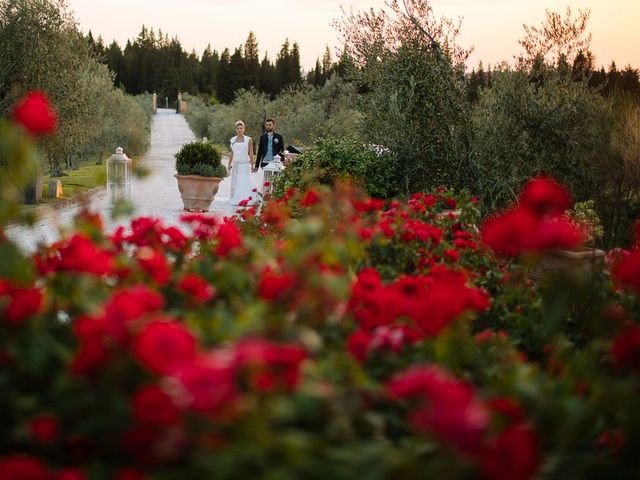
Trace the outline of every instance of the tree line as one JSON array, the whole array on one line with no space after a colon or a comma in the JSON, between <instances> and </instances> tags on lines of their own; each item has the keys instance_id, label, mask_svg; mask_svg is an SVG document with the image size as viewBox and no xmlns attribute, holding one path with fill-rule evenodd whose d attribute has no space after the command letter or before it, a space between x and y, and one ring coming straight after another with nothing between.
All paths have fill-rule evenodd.
<instances>
[{"instance_id":1,"label":"tree line","mask_svg":"<svg viewBox=\"0 0 640 480\"><path fill-rule=\"evenodd\" d=\"M115 83L128 93L135 94L156 92L161 98L167 97L173 102L178 92L209 96L213 102L231 103L235 99L237 91L253 89L274 98L286 88L307 83L321 87L336 71L344 71L344 61L334 62L329 47L308 74L304 76L300 61L300 48L298 43L285 39L273 62L266 53L260 58L258 41L254 33L250 32L245 42L234 49L225 48L220 52L208 45L200 57L194 51L186 52L177 37L170 38L167 33L143 26L136 39L128 40L124 48L114 41L107 46L101 37L94 38L90 31L86 38L97 58L104 62L115 75Z\"/></svg>"},{"instance_id":2,"label":"tree line","mask_svg":"<svg viewBox=\"0 0 640 480\"><path fill-rule=\"evenodd\" d=\"M561 56L557 63L553 68L560 72L564 72L575 81L586 81L588 86L608 97L619 94L628 94L640 100L640 71L627 64L623 69L619 69L613 60L606 71L603 65L598 69L594 67L595 62L592 53L588 51L579 51L572 63L568 63L566 57ZM491 88L494 75L496 71L505 71L505 66L501 65L493 69L491 65L485 70L482 60L466 77L468 101L474 102L478 100L480 89ZM543 70L549 70L550 66L545 64L539 60L532 65L533 78L540 78L544 75Z\"/></svg>"}]
</instances>

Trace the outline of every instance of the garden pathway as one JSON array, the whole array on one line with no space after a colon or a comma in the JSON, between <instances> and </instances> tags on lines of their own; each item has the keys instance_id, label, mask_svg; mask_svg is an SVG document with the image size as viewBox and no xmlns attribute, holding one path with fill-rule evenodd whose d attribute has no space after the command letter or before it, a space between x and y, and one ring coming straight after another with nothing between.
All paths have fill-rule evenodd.
<instances>
[{"instance_id":1,"label":"garden pathway","mask_svg":"<svg viewBox=\"0 0 640 480\"><path fill-rule=\"evenodd\" d=\"M132 187L132 203L135 209L133 216L150 216L162 219L168 225L178 225L180 215L184 213L181 199L175 178L174 155L183 144L193 141L195 137L182 115L177 115L173 109L159 109L153 118L151 128L151 144L142 162L151 174L142 179L134 179ZM71 225L73 218L82 209L80 204L65 209L57 210L51 209L42 215L33 227L14 225L6 229L7 236L13 240L26 252L34 251L38 243L51 243L59 238L59 228ZM120 217L115 221L111 219L110 212L106 200L106 192L102 190L91 197L89 204L90 210L102 214L107 232L111 232L119 225L127 223L131 219ZM230 176L221 183L210 213L219 216L234 214L234 210L228 203Z\"/></svg>"}]
</instances>

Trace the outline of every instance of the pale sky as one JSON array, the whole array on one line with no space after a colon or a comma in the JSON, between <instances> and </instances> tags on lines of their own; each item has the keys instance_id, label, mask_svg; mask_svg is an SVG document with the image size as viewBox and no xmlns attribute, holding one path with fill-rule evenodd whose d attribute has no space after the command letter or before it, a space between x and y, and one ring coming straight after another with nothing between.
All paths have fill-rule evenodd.
<instances>
[{"instance_id":1,"label":"pale sky","mask_svg":"<svg viewBox=\"0 0 640 480\"><path fill-rule=\"evenodd\" d=\"M272 62L286 37L300 45L302 66L306 70L313 68L317 57L321 57L328 44L334 52L339 42L338 34L331 25L332 20L341 16L340 6L357 10L383 6L384 0L67 0L83 32L91 30L95 36L101 35L107 44L115 39L123 48L127 39L135 38L140 31L142 24L177 37L186 51L194 49L199 56L209 42L219 53L227 46L231 51L244 42L250 30L255 33L259 44L261 59L267 51ZM435 15L463 19L459 44L466 49L473 46L474 50L467 63L468 70L482 60L485 66L505 60L510 62L521 50L517 40L523 36L523 24L538 26L545 17L545 8L563 13L568 5L574 10L589 8L591 12L588 28L592 35L591 49L596 58L596 66L608 66L613 59L620 68L630 63L635 69L640 67L640 0L432 0Z\"/></svg>"}]
</instances>

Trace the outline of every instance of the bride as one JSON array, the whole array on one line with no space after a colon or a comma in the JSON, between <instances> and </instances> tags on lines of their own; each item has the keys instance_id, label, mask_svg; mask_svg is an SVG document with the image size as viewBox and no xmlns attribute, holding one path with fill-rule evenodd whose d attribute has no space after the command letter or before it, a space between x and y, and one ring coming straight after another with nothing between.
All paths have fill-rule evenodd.
<instances>
[{"instance_id":1,"label":"bride","mask_svg":"<svg viewBox=\"0 0 640 480\"><path fill-rule=\"evenodd\" d=\"M244 200L248 200L249 205L257 202L257 194L254 190L253 183L251 179L251 167L254 161L253 156L253 146L251 137L245 135L245 123L239 120L235 123L235 127L237 135L230 139L230 147L231 151L229 164L231 171L231 179L229 204L237 206Z\"/></svg>"}]
</instances>

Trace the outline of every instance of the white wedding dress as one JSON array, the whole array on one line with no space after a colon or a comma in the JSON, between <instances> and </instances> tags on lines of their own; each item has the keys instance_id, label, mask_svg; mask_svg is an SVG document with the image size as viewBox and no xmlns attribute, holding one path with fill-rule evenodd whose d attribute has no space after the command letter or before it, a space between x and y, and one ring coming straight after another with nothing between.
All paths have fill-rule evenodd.
<instances>
[{"instance_id":1,"label":"white wedding dress","mask_svg":"<svg viewBox=\"0 0 640 480\"><path fill-rule=\"evenodd\" d=\"M255 204L258 200L258 195L255 188L252 176L250 159L248 149L251 138L245 135L242 141L237 141L237 136L230 138L230 147L233 152L233 167L231 171L230 197L228 201L230 205L238 206L244 200L248 200L248 204Z\"/></svg>"}]
</instances>

